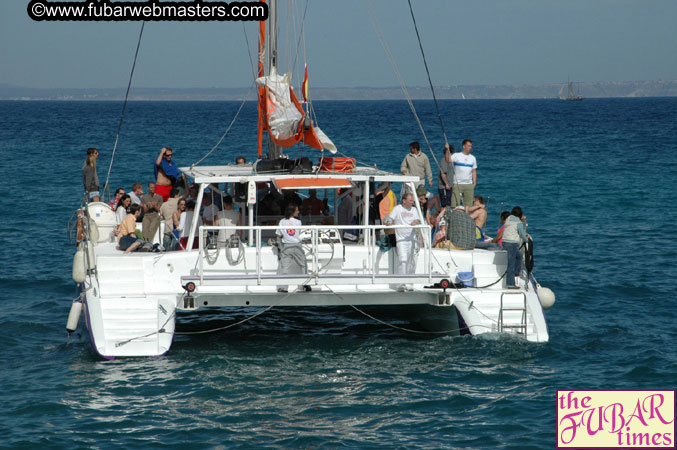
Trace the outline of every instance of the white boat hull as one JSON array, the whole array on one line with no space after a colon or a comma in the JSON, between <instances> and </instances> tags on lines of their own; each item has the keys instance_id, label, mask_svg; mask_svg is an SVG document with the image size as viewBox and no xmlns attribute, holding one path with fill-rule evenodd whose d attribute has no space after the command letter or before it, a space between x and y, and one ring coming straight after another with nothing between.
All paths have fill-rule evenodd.
<instances>
[{"instance_id":1,"label":"white boat hull","mask_svg":"<svg viewBox=\"0 0 677 450\"><path fill-rule=\"evenodd\" d=\"M331 250L320 244L317 251L318 265L325 267L320 275L277 276L277 257L269 246L260 249L258 274L256 268L256 247L246 247L244 262L232 266L225 257L225 249L220 249L216 262L205 266L199 274L199 250L161 253L140 253L125 255L108 242L95 247L96 269L83 285L85 316L92 344L97 353L107 359L120 357L161 356L169 351L174 333L177 310L193 310L205 307L257 307L280 306L306 307L327 306L368 306L371 312L385 305L431 305L421 317L412 318L431 332L480 335L488 333L512 334L533 342L547 342L548 336L547 327L533 278L519 290L505 290L501 276L505 269L505 253L482 250L464 251L433 249L430 273L409 277L394 274L395 250L385 252L359 245L337 245ZM472 271L476 276L475 287L441 289L430 287L444 279L452 279L454 272ZM196 283L195 290L190 294L184 287L190 282ZM374 259L376 271L371 273L368 269L370 257ZM398 290L402 283L408 283L412 290L402 292ZM313 292L304 292L296 287L308 284ZM276 290L281 285L288 287L290 293L281 293ZM419 254L418 267L424 267L424 256Z\"/></svg>"}]
</instances>

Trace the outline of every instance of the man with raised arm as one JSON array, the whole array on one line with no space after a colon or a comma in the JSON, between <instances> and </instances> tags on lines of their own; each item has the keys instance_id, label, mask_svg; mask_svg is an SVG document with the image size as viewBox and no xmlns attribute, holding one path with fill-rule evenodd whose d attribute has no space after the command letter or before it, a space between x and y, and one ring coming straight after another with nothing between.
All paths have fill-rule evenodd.
<instances>
[{"instance_id":1,"label":"man with raised arm","mask_svg":"<svg viewBox=\"0 0 677 450\"><path fill-rule=\"evenodd\" d=\"M465 139L462 144L462 152L452 154L452 160L454 171L454 176L452 192L451 206L454 207L459 205L462 197L464 207L471 206L473 202L474 192L477 182L477 167L476 158L470 154L473 144L471 140Z\"/></svg>"},{"instance_id":2,"label":"man with raised arm","mask_svg":"<svg viewBox=\"0 0 677 450\"><path fill-rule=\"evenodd\" d=\"M162 197L163 201L167 201L169 197L172 187L177 184L179 179L184 176L172 160L173 150L169 147L163 147L155 163L154 172L156 179L156 193Z\"/></svg>"}]
</instances>

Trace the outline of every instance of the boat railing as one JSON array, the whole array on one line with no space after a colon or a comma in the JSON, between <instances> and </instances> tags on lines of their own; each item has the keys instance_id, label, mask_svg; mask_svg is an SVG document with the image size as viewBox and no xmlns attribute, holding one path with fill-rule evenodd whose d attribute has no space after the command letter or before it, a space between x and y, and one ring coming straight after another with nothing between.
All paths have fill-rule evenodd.
<instances>
[{"instance_id":1,"label":"boat railing","mask_svg":"<svg viewBox=\"0 0 677 450\"><path fill-rule=\"evenodd\" d=\"M289 275L274 275L264 274L262 268L263 233L285 229L299 230L302 235L305 230L310 231L310 242L304 239L304 245L310 244L311 261L308 267L308 275L298 276L314 279L319 285L323 276L336 278L336 274L320 273L323 269L320 265L318 249L323 238L331 237L332 232L342 232L346 230L362 230L363 242L354 245L366 247L369 264L362 268L362 275L358 278L370 280L372 284L383 282L384 275L379 273L377 253L381 251L376 238L377 233L387 230L408 229L414 229L418 230L416 239L422 243L418 251L423 251L424 261L423 271L413 274L405 274L389 273L386 278L396 278L401 279L403 283L408 279L415 279L421 281L432 282L432 243L431 226L427 224L417 225L308 225L292 226L268 225L248 226L244 225L236 226L200 226L198 234L198 276L200 283L204 282L205 276L204 262L208 257L207 253L209 249L206 237L209 232L216 233L224 229L230 236L240 231L253 233L256 252L256 269L255 274L257 284L261 284L262 278L277 278L282 279L289 278ZM245 275L253 275L249 269ZM337 242L345 245L342 239Z\"/></svg>"}]
</instances>

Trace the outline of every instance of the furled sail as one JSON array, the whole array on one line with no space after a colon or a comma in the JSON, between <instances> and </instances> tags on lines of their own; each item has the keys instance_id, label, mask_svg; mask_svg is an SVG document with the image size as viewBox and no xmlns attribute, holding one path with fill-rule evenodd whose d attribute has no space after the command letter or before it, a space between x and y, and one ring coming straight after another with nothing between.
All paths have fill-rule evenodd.
<instances>
[{"instance_id":1,"label":"furled sail","mask_svg":"<svg viewBox=\"0 0 677 450\"><path fill-rule=\"evenodd\" d=\"M280 75L273 71L269 76L260 77L256 79L257 86L264 87L266 95L265 100L265 109L267 121L267 128L276 142L283 142L295 137L298 131L301 122L304 116L303 110L294 103L291 97L293 91L291 87L291 73Z\"/></svg>"},{"instance_id":2,"label":"furled sail","mask_svg":"<svg viewBox=\"0 0 677 450\"><path fill-rule=\"evenodd\" d=\"M332 154L338 150L330 139L318 127L314 127L310 118L306 114L291 85L291 73L280 75L272 64L269 74L265 76L263 62L266 50L265 35L265 21L260 21L259 26L259 52L258 75L256 82L258 89L258 110L259 114L258 135L259 157L262 152L262 130L268 131L271 141L278 146L285 148L291 147L302 141L308 146L319 149L328 149ZM307 98L307 68L304 83L304 99Z\"/></svg>"}]
</instances>

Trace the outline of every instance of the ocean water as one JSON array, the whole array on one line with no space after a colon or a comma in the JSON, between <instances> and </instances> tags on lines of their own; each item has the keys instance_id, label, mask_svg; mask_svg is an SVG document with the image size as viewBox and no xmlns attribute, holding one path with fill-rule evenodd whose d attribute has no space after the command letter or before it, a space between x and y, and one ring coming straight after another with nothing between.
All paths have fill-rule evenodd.
<instances>
[{"instance_id":1,"label":"ocean water","mask_svg":"<svg viewBox=\"0 0 677 450\"><path fill-rule=\"evenodd\" d=\"M82 191L81 168L87 146L100 148L98 174L105 181L122 106L119 102L0 102L0 207L6 237L0 249L2 300L0 311L0 448L481 448L546 449L556 447L556 389L675 389L677 382L677 316L673 291L677 277L677 247L672 232L677 219L677 98L655 99L587 99L581 103L552 100L444 101L440 104L450 142L459 149L461 139L472 138L478 163L478 192L490 197L488 230L496 229L500 208L523 207L535 242L535 276L557 294L557 304L546 313L551 342L540 344L466 337L422 338L389 328L345 308L301 310L276 308L237 328L205 335L178 336L166 357L101 361L90 348L83 324L68 340L64 325L76 290L70 276L74 246L68 243L67 224ZM214 146L227 127L240 104L225 102L133 102L128 105L110 178L113 189L151 180L153 162L162 146L173 146L178 164L191 165ZM319 124L343 152L367 164L396 171L412 140L424 141L405 101L315 103ZM249 102L224 142L203 164L231 163L237 155L255 158L255 106ZM233 323L255 312L215 310L180 318L179 330L204 330ZM438 159L444 139L431 101L415 103ZM292 156L316 154L294 150Z\"/></svg>"}]
</instances>

